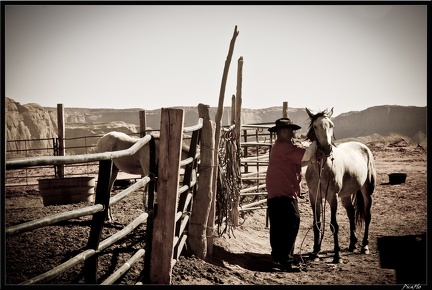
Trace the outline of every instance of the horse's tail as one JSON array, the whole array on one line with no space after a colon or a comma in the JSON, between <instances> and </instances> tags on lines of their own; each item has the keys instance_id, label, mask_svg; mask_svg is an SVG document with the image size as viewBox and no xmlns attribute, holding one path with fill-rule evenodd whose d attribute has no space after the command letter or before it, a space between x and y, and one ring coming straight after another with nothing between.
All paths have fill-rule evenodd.
<instances>
[{"instance_id":1,"label":"horse's tail","mask_svg":"<svg viewBox=\"0 0 432 290\"><path fill-rule=\"evenodd\" d=\"M355 222L358 227L361 228L365 219L365 216L366 212L364 198L362 193L361 190L358 190L355 195L354 201L355 213Z\"/></svg>"},{"instance_id":2,"label":"horse's tail","mask_svg":"<svg viewBox=\"0 0 432 290\"><path fill-rule=\"evenodd\" d=\"M368 174L366 182L367 182L367 191L371 196L376 186L376 170L374 158L371 151L370 151L368 147L368 165L367 163L368 170Z\"/></svg>"}]
</instances>

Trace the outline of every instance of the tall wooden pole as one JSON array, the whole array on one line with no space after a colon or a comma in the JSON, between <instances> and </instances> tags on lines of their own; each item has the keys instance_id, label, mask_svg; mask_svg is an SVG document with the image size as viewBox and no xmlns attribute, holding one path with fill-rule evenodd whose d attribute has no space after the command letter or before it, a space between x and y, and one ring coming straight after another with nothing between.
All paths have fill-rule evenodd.
<instances>
[{"instance_id":1,"label":"tall wooden pole","mask_svg":"<svg viewBox=\"0 0 432 290\"><path fill-rule=\"evenodd\" d=\"M235 116L235 131L237 151L238 160L235 161L235 165L240 163L241 145L241 115L242 93L242 81L243 61L243 57L238 58L237 82L236 95L236 102L235 107L236 111ZM234 226L239 226L239 213L238 209L239 203L239 199L233 200L231 215L231 220ZM238 167L239 171L238 173L240 177L240 166ZM239 192L234 194L238 197ZM241 182L240 178L237 182Z\"/></svg>"},{"instance_id":2,"label":"tall wooden pole","mask_svg":"<svg viewBox=\"0 0 432 290\"><path fill-rule=\"evenodd\" d=\"M236 124L235 123L235 119L236 121L235 117L236 111L236 99L235 95L232 95L231 104L231 118L229 126L230 125Z\"/></svg>"},{"instance_id":3,"label":"tall wooden pole","mask_svg":"<svg viewBox=\"0 0 432 290\"><path fill-rule=\"evenodd\" d=\"M283 102L283 108L282 117L287 118L288 118L288 102Z\"/></svg>"},{"instance_id":4,"label":"tall wooden pole","mask_svg":"<svg viewBox=\"0 0 432 290\"><path fill-rule=\"evenodd\" d=\"M65 133L64 112L64 108L63 104L57 104L57 113L58 133L58 142L59 140L58 147L59 145L58 151L58 155L61 156L65 156L65 139L64 141ZM64 164L60 164L62 165L57 165L57 171L59 179L64 177Z\"/></svg>"},{"instance_id":5,"label":"tall wooden pole","mask_svg":"<svg viewBox=\"0 0 432 290\"><path fill-rule=\"evenodd\" d=\"M199 118L203 118L203 124L200 136L200 162L198 170L199 172L198 189L195 195L193 196L192 209L189 225L189 235L187 240L191 253L204 261L207 257L207 249L208 239L213 239L213 232L207 228L213 193L212 183L213 177L214 154L213 152L215 145L214 141L215 123L210 118L208 105L199 104L198 108Z\"/></svg>"},{"instance_id":6,"label":"tall wooden pole","mask_svg":"<svg viewBox=\"0 0 432 290\"><path fill-rule=\"evenodd\" d=\"M214 227L215 211L215 206L217 190L218 163L219 144L221 127L221 121L223 113L223 108L225 91L229 68L231 61L234 49L235 41L239 33L237 30L237 26L235 26L234 32L231 40L228 54L225 63L222 79L219 98L218 109L215 116L216 129L215 130L215 143L214 158L215 164L213 174L213 191L212 206L210 212L208 224L207 226L213 231ZM212 257L213 249L213 239L208 239L208 257Z\"/></svg>"}]
</instances>

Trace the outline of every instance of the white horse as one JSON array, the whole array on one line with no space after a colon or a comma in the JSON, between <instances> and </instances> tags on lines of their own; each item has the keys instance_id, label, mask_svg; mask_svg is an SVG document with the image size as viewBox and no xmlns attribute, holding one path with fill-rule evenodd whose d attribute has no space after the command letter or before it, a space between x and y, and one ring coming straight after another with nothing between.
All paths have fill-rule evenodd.
<instances>
[{"instance_id":1,"label":"white horse","mask_svg":"<svg viewBox=\"0 0 432 290\"><path fill-rule=\"evenodd\" d=\"M150 171L150 141L140 148L136 153L132 155L114 159L113 162L111 180L110 178L109 186L110 192L120 170L130 174L135 174L143 176L149 175ZM124 133L114 131L103 135L97 144L97 151L99 153L116 151L128 149L136 143L139 139L130 136ZM155 135L152 135L155 142L155 161L157 165L159 154L159 136ZM188 144L183 143L182 148L182 159L187 158L187 153L189 150ZM111 221L113 220L110 209L108 209L107 221ZM156 175L157 175L157 172L151 172Z\"/></svg>"},{"instance_id":2,"label":"white horse","mask_svg":"<svg viewBox=\"0 0 432 290\"><path fill-rule=\"evenodd\" d=\"M310 124L307 136L309 140L316 141L318 146L317 155L317 163L308 165L305 176L309 192L309 196L314 218L314 247L311 257L316 260L320 251L324 227L321 224L321 216L323 207L322 200L324 199L329 203L331 210L330 228L333 232L334 238L334 263L339 263L341 259L338 238L338 231L339 227L336 219L338 196L348 215L350 227L350 242L348 250L353 251L358 240L356 236L356 226L365 225L361 252L369 255L368 240L368 234L371 217L372 194L376 185L376 173L374 157L367 146L358 142L346 142L335 146L333 130L334 125L330 118L333 113L333 107L329 112L327 109L314 115L307 107L306 110L310 118Z\"/></svg>"}]
</instances>

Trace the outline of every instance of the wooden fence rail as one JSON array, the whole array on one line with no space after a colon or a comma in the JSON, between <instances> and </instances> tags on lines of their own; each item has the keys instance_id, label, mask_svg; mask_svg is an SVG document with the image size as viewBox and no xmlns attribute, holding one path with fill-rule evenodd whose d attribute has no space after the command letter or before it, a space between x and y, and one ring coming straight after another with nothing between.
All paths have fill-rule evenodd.
<instances>
[{"instance_id":1,"label":"wooden fence rail","mask_svg":"<svg viewBox=\"0 0 432 290\"><path fill-rule=\"evenodd\" d=\"M13 159L6 161L6 169L12 169L44 165L74 164L74 163L99 161L99 174L95 205L88 207L68 212L53 215L40 219L13 226L6 229L6 233L7 237L74 218L86 215L93 215L87 247L84 251L58 266L42 274L24 282L21 284L30 284L47 282L81 262L85 262L85 279L86 283L95 283L97 280L97 257L99 253L131 232L139 225L143 223L147 220L149 213L144 213L137 218L118 232L100 243L100 236L107 213L108 205L113 205L138 189L144 186L151 181L150 176L145 176L133 185L110 199L110 194L109 181L111 176L112 166L112 159L134 154L143 146L151 140L152 136L148 135L141 139L129 149L111 152L79 155L71 156L59 156L37 157ZM106 282L111 282L112 278Z\"/></svg>"},{"instance_id":2,"label":"wooden fence rail","mask_svg":"<svg viewBox=\"0 0 432 290\"><path fill-rule=\"evenodd\" d=\"M85 262L116 242L128 234L147 219L148 215L147 213L143 213L137 218L132 222L124 228L115 234L108 238L100 242L99 246L97 250L93 249L88 249L84 251L63 263L52 269L40 275L26 281L20 284L30 284L41 283L46 282L51 280L62 273L70 269L80 263Z\"/></svg>"},{"instance_id":3,"label":"wooden fence rail","mask_svg":"<svg viewBox=\"0 0 432 290\"><path fill-rule=\"evenodd\" d=\"M16 169L34 166L54 165L58 165L80 163L114 159L126 156L130 156L137 152L140 148L150 141L151 137L150 135L146 135L133 145L129 149L109 152L99 153L85 154L69 156L43 156L24 158L19 158L6 160L6 170L11 169Z\"/></svg>"}]
</instances>

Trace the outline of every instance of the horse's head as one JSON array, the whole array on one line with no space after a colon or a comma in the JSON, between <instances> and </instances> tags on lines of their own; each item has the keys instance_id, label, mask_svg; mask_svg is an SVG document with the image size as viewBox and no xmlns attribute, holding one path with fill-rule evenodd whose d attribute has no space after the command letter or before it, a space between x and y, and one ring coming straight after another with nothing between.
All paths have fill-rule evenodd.
<instances>
[{"instance_id":1,"label":"horse's head","mask_svg":"<svg viewBox=\"0 0 432 290\"><path fill-rule=\"evenodd\" d=\"M307 134L307 138L311 141L316 141L318 148L325 156L329 156L332 151L332 146L336 145L333 143L334 137L333 129L334 125L330 118L333 113L333 107L329 112L327 109L314 115L307 107L306 110L310 118L309 130Z\"/></svg>"}]
</instances>

